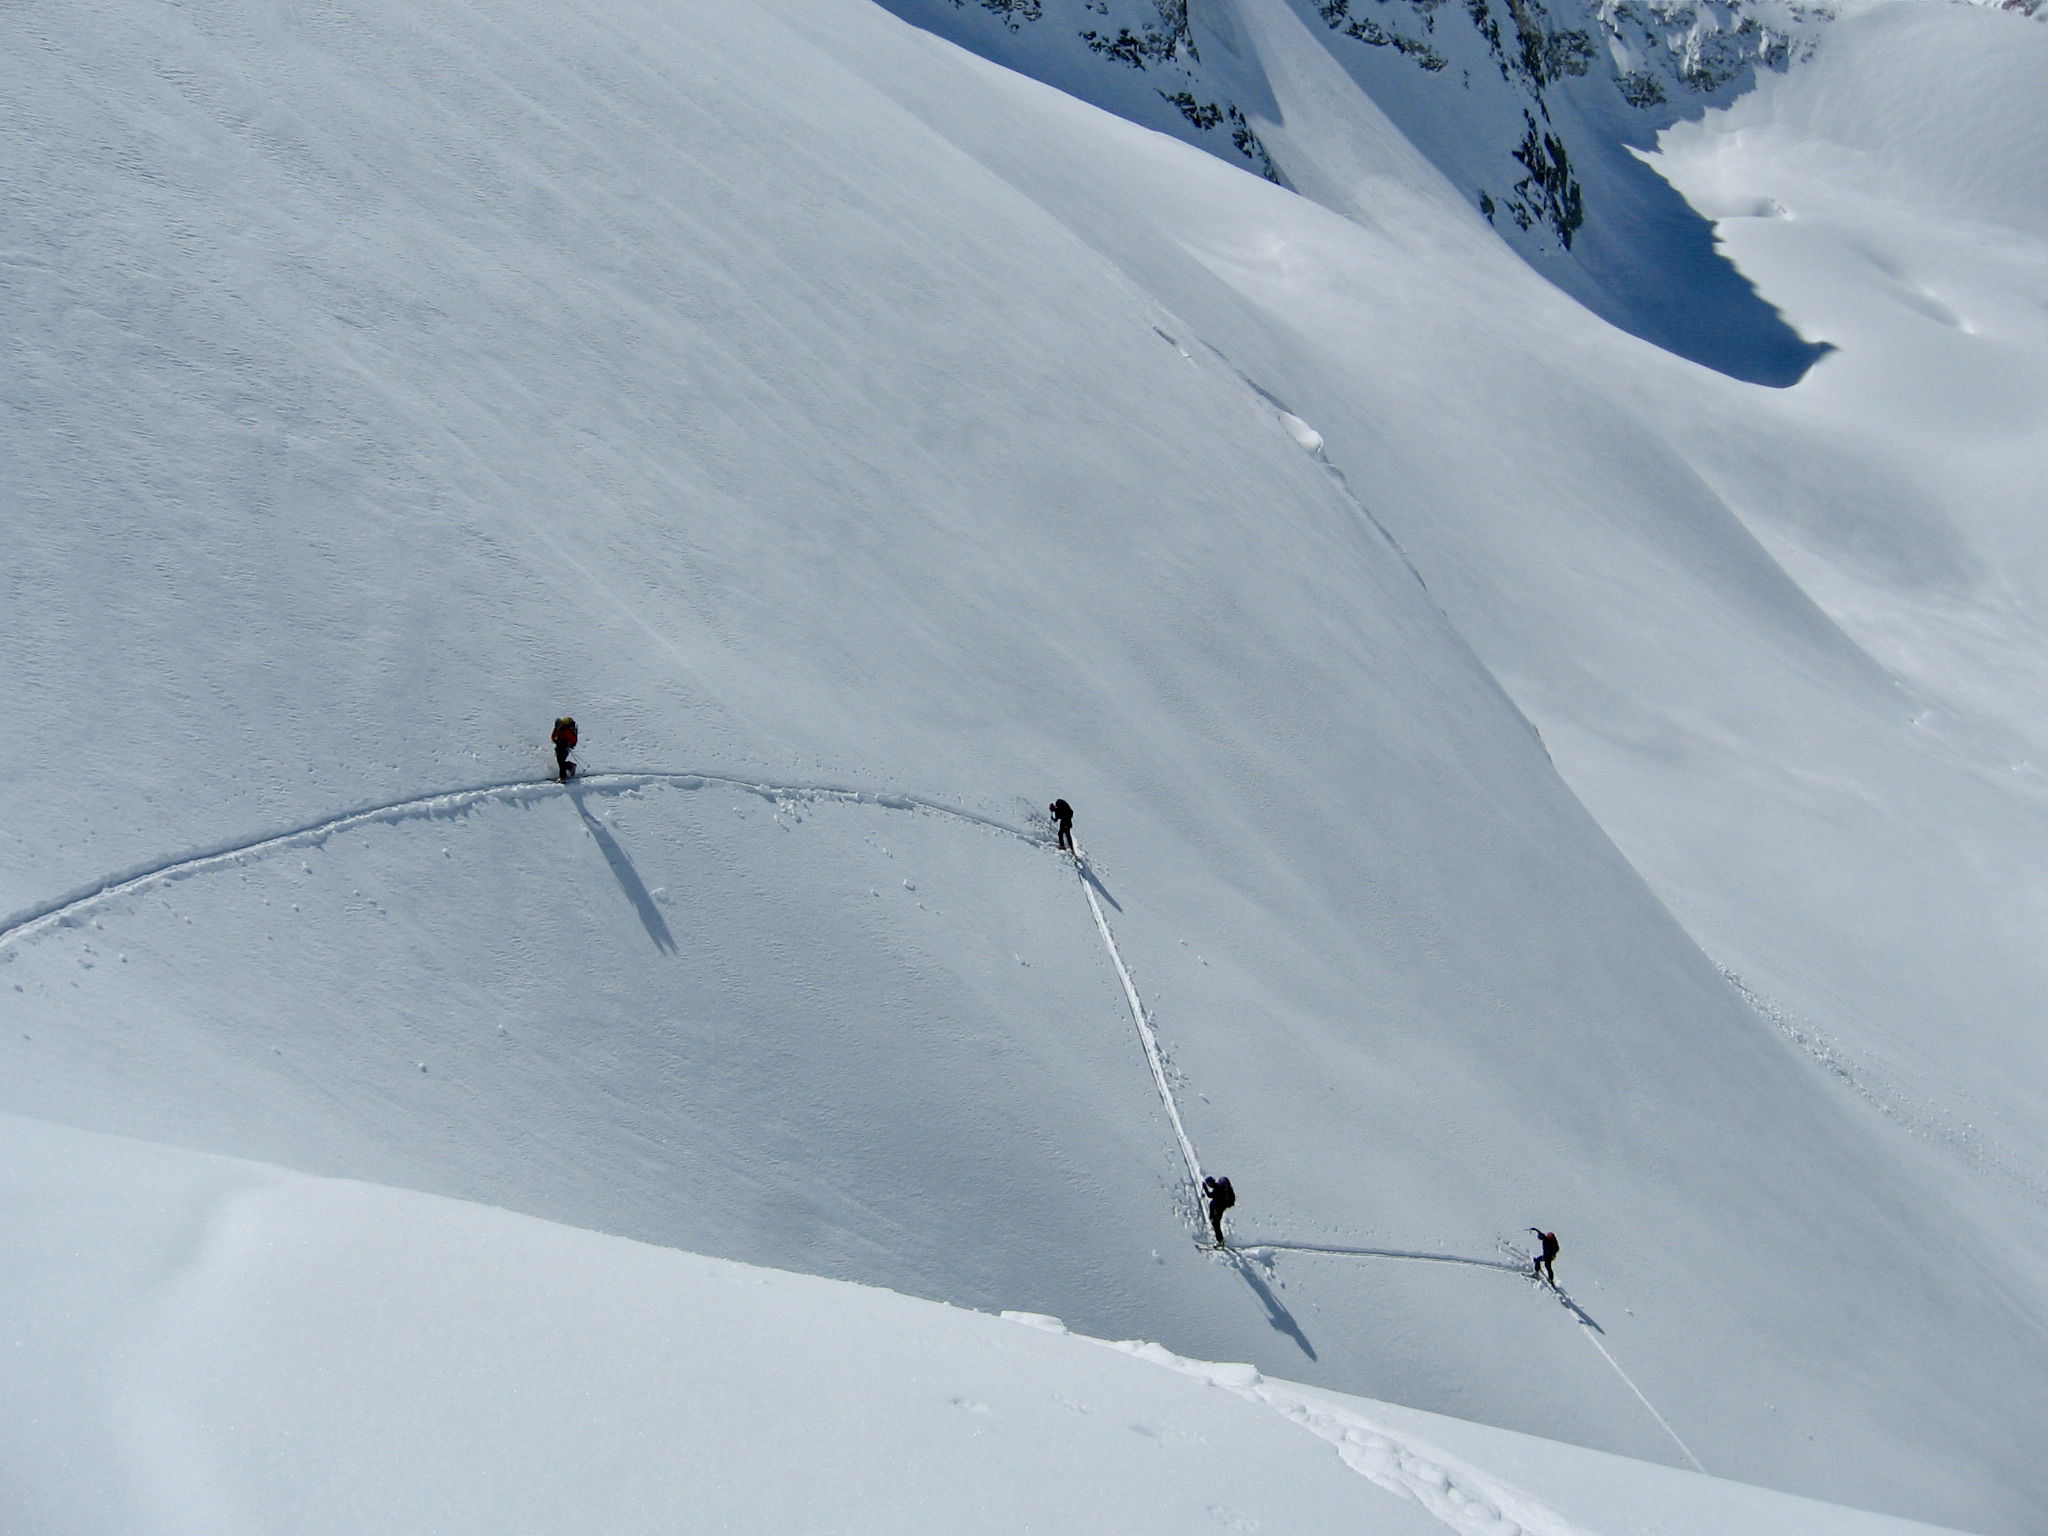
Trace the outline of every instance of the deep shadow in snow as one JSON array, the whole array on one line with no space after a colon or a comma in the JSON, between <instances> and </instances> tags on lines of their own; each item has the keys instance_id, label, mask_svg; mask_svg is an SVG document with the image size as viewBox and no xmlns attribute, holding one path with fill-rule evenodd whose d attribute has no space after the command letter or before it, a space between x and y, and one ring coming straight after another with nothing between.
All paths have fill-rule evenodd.
<instances>
[{"instance_id":1,"label":"deep shadow in snow","mask_svg":"<svg viewBox=\"0 0 2048 1536\"><path fill-rule=\"evenodd\" d=\"M1079 862L1077 866L1082 879L1114 910L1121 914L1124 910L1095 873L1092 867L1084 862Z\"/></svg>"},{"instance_id":2,"label":"deep shadow in snow","mask_svg":"<svg viewBox=\"0 0 2048 1536\"><path fill-rule=\"evenodd\" d=\"M671 954L677 951L676 942L654 899L627 855L617 842L584 805L582 790L571 781L568 787L569 797L620 886L633 905L650 938L660 951Z\"/></svg>"},{"instance_id":3,"label":"deep shadow in snow","mask_svg":"<svg viewBox=\"0 0 2048 1536\"><path fill-rule=\"evenodd\" d=\"M1782 389L1798 383L1832 345L1804 340L1721 251L1713 222L1694 209L1656 170L1621 143L1601 145L1596 164L1586 165L1586 220L1568 255L1549 251L1532 263L1555 281L1562 275L1549 267L1570 263L1586 281L1560 283L1607 322L1667 351L1742 382Z\"/></svg>"},{"instance_id":4,"label":"deep shadow in snow","mask_svg":"<svg viewBox=\"0 0 2048 1536\"><path fill-rule=\"evenodd\" d=\"M1554 1296L1578 1323L1595 1333L1604 1334L1604 1328L1567 1293L1560 1288L1552 1288Z\"/></svg>"},{"instance_id":5,"label":"deep shadow in snow","mask_svg":"<svg viewBox=\"0 0 2048 1536\"><path fill-rule=\"evenodd\" d=\"M1245 1281L1266 1309L1268 1322L1273 1329L1288 1336L1311 1362L1318 1358L1316 1351L1296 1320L1249 1261L1232 1252L1225 1252L1230 1264Z\"/></svg>"}]
</instances>

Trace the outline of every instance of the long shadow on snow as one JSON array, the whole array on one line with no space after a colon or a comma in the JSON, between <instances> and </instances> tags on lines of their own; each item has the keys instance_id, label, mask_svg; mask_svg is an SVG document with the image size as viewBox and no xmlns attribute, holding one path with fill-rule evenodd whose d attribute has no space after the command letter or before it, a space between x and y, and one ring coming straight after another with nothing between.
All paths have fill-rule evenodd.
<instances>
[{"instance_id":1,"label":"long shadow on snow","mask_svg":"<svg viewBox=\"0 0 2048 1536\"><path fill-rule=\"evenodd\" d=\"M1112 908L1121 914L1124 910L1095 873L1091 866L1084 862L1078 862L1077 865L1082 879Z\"/></svg>"},{"instance_id":2,"label":"long shadow on snow","mask_svg":"<svg viewBox=\"0 0 2048 1536\"><path fill-rule=\"evenodd\" d=\"M1290 1337L1309 1360L1313 1361L1319 1358L1316 1351L1296 1320L1248 1261L1233 1252L1227 1252L1226 1256L1232 1267L1244 1280L1265 1307L1269 1324L1274 1330Z\"/></svg>"},{"instance_id":3,"label":"long shadow on snow","mask_svg":"<svg viewBox=\"0 0 2048 1536\"><path fill-rule=\"evenodd\" d=\"M571 781L568 787L569 797L622 889L632 903L650 938L659 950L672 954L677 951L677 944L655 901L626 853L598 820L589 813L583 802L583 792Z\"/></svg>"},{"instance_id":4,"label":"long shadow on snow","mask_svg":"<svg viewBox=\"0 0 2048 1536\"><path fill-rule=\"evenodd\" d=\"M1569 1295L1560 1288L1553 1288L1553 1293L1562 1306L1583 1326L1597 1334L1604 1334L1604 1328Z\"/></svg>"}]
</instances>

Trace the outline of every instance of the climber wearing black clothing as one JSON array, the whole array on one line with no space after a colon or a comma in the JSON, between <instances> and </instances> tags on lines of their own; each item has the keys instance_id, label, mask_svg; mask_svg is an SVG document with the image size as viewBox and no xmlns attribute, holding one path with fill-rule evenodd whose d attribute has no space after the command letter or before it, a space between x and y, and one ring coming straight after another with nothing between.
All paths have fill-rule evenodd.
<instances>
[{"instance_id":1,"label":"climber wearing black clothing","mask_svg":"<svg viewBox=\"0 0 2048 1536\"><path fill-rule=\"evenodd\" d=\"M1202 1183L1202 1192L1208 1203L1208 1214L1217 1247L1227 1247L1222 1228L1223 1214L1235 1204L1235 1196L1231 1181L1228 1177L1205 1177Z\"/></svg>"},{"instance_id":2,"label":"climber wearing black clothing","mask_svg":"<svg viewBox=\"0 0 2048 1536\"><path fill-rule=\"evenodd\" d=\"M1051 803L1049 810L1056 825L1058 848L1069 853L1074 852L1071 830L1073 815L1072 807L1062 798Z\"/></svg>"},{"instance_id":3,"label":"climber wearing black clothing","mask_svg":"<svg viewBox=\"0 0 2048 1536\"><path fill-rule=\"evenodd\" d=\"M1528 1229L1538 1237L1542 1249L1532 1265L1532 1276L1543 1279L1555 1289L1554 1261L1559 1251L1559 1243L1556 1234L1533 1228Z\"/></svg>"},{"instance_id":4,"label":"climber wearing black clothing","mask_svg":"<svg viewBox=\"0 0 2048 1536\"><path fill-rule=\"evenodd\" d=\"M569 754L577 744L578 738L577 726L573 718L564 716L555 721L551 736L558 767L558 782L564 782L576 772L576 766L569 758Z\"/></svg>"}]
</instances>

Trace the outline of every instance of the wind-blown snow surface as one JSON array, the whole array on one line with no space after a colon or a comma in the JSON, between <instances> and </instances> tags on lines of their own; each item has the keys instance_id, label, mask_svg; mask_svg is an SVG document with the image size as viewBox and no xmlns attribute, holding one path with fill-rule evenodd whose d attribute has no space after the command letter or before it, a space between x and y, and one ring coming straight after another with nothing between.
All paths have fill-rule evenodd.
<instances>
[{"instance_id":1,"label":"wind-blown snow surface","mask_svg":"<svg viewBox=\"0 0 2048 1536\"><path fill-rule=\"evenodd\" d=\"M17 1260L0 1273L12 1347L0 1390L9 1425L0 1508L9 1530L40 1532L677 1531L1365 1531L1381 1536L1566 1536L1586 1528L1824 1536L1906 1536L1931 1529L1535 1441L1263 1378L1248 1365L1190 1362L1148 1343L1104 1347L1029 1313L1000 1320L887 1293L659 1249L419 1194L328 1181L0 1116L0 1200ZM1483 1469L1497 1457L1548 1489L1541 1496ZM1430 1443L1446 1430L1463 1442L1457 1455Z\"/></svg>"},{"instance_id":2,"label":"wind-blown snow surface","mask_svg":"<svg viewBox=\"0 0 2048 1536\"><path fill-rule=\"evenodd\" d=\"M0 1105L51 1120L469 1198L640 1239L1006 1309L1582 1444L1715 1473L1988 1531L2039 1528L2043 1064L2027 1036L2041 792L2000 758L2027 696L1906 667L1857 628L1844 592L1913 597L1905 577L1805 589L1737 514L1850 518L1837 487L1890 485L1904 530L1926 509L1873 466L1912 448L1832 382L1923 366L1875 326L1788 393L1742 388L1609 330L1534 277L1354 89L1360 218L1351 220L982 62L855 3L363 4L92 7L11 17L5 450L11 691L0 906L36 919L0 938ZM1185 1177L1085 892L1027 821L1056 792L1075 802L1113 941L1159 1031L1194 1147L1239 1186L1241 1237L1478 1259L1451 1264L1282 1250L1234 1266L1193 1249ZM1531 1222L1564 1234L1561 1276L1600 1334L1493 1262ZM563 791L535 785L547 720L573 709L589 767L648 771ZM1942 37L2029 69L2019 19L1970 12ZM2022 385L2031 317L1986 333ZM156 869L166 876L49 916L99 880ZM1928 478L1973 440L1928 422ZM2017 672L2037 652L2017 622L1987 639ZM1716 971L1719 961L1800 1023L1773 1024ZM2004 556L2000 519L1948 590ZM1957 600L1948 636L2009 612ZM1835 122L1819 107L1784 132L1824 143ZM1988 136L1996 103L1947 104ZM1792 1032L1838 1045L1830 1072Z\"/></svg>"}]
</instances>

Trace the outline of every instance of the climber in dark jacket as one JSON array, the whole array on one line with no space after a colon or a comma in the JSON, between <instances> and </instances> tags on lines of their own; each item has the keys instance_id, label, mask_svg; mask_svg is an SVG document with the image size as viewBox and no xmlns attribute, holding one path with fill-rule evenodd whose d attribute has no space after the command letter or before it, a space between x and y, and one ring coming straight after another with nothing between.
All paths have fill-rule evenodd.
<instances>
[{"instance_id":1,"label":"climber in dark jacket","mask_svg":"<svg viewBox=\"0 0 2048 1536\"><path fill-rule=\"evenodd\" d=\"M1074 852L1071 830L1073 815L1072 807L1062 798L1051 803L1049 810L1057 829L1057 847L1070 853Z\"/></svg>"},{"instance_id":2,"label":"climber in dark jacket","mask_svg":"<svg viewBox=\"0 0 2048 1536\"><path fill-rule=\"evenodd\" d=\"M1234 1205L1236 1197L1229 1177L1204 1177L1201 1191L1207 1200L1209 1218L1217 1247L1227 1247L1222 1228L1223 1214Z\"/></svg>"}]
</instances>

